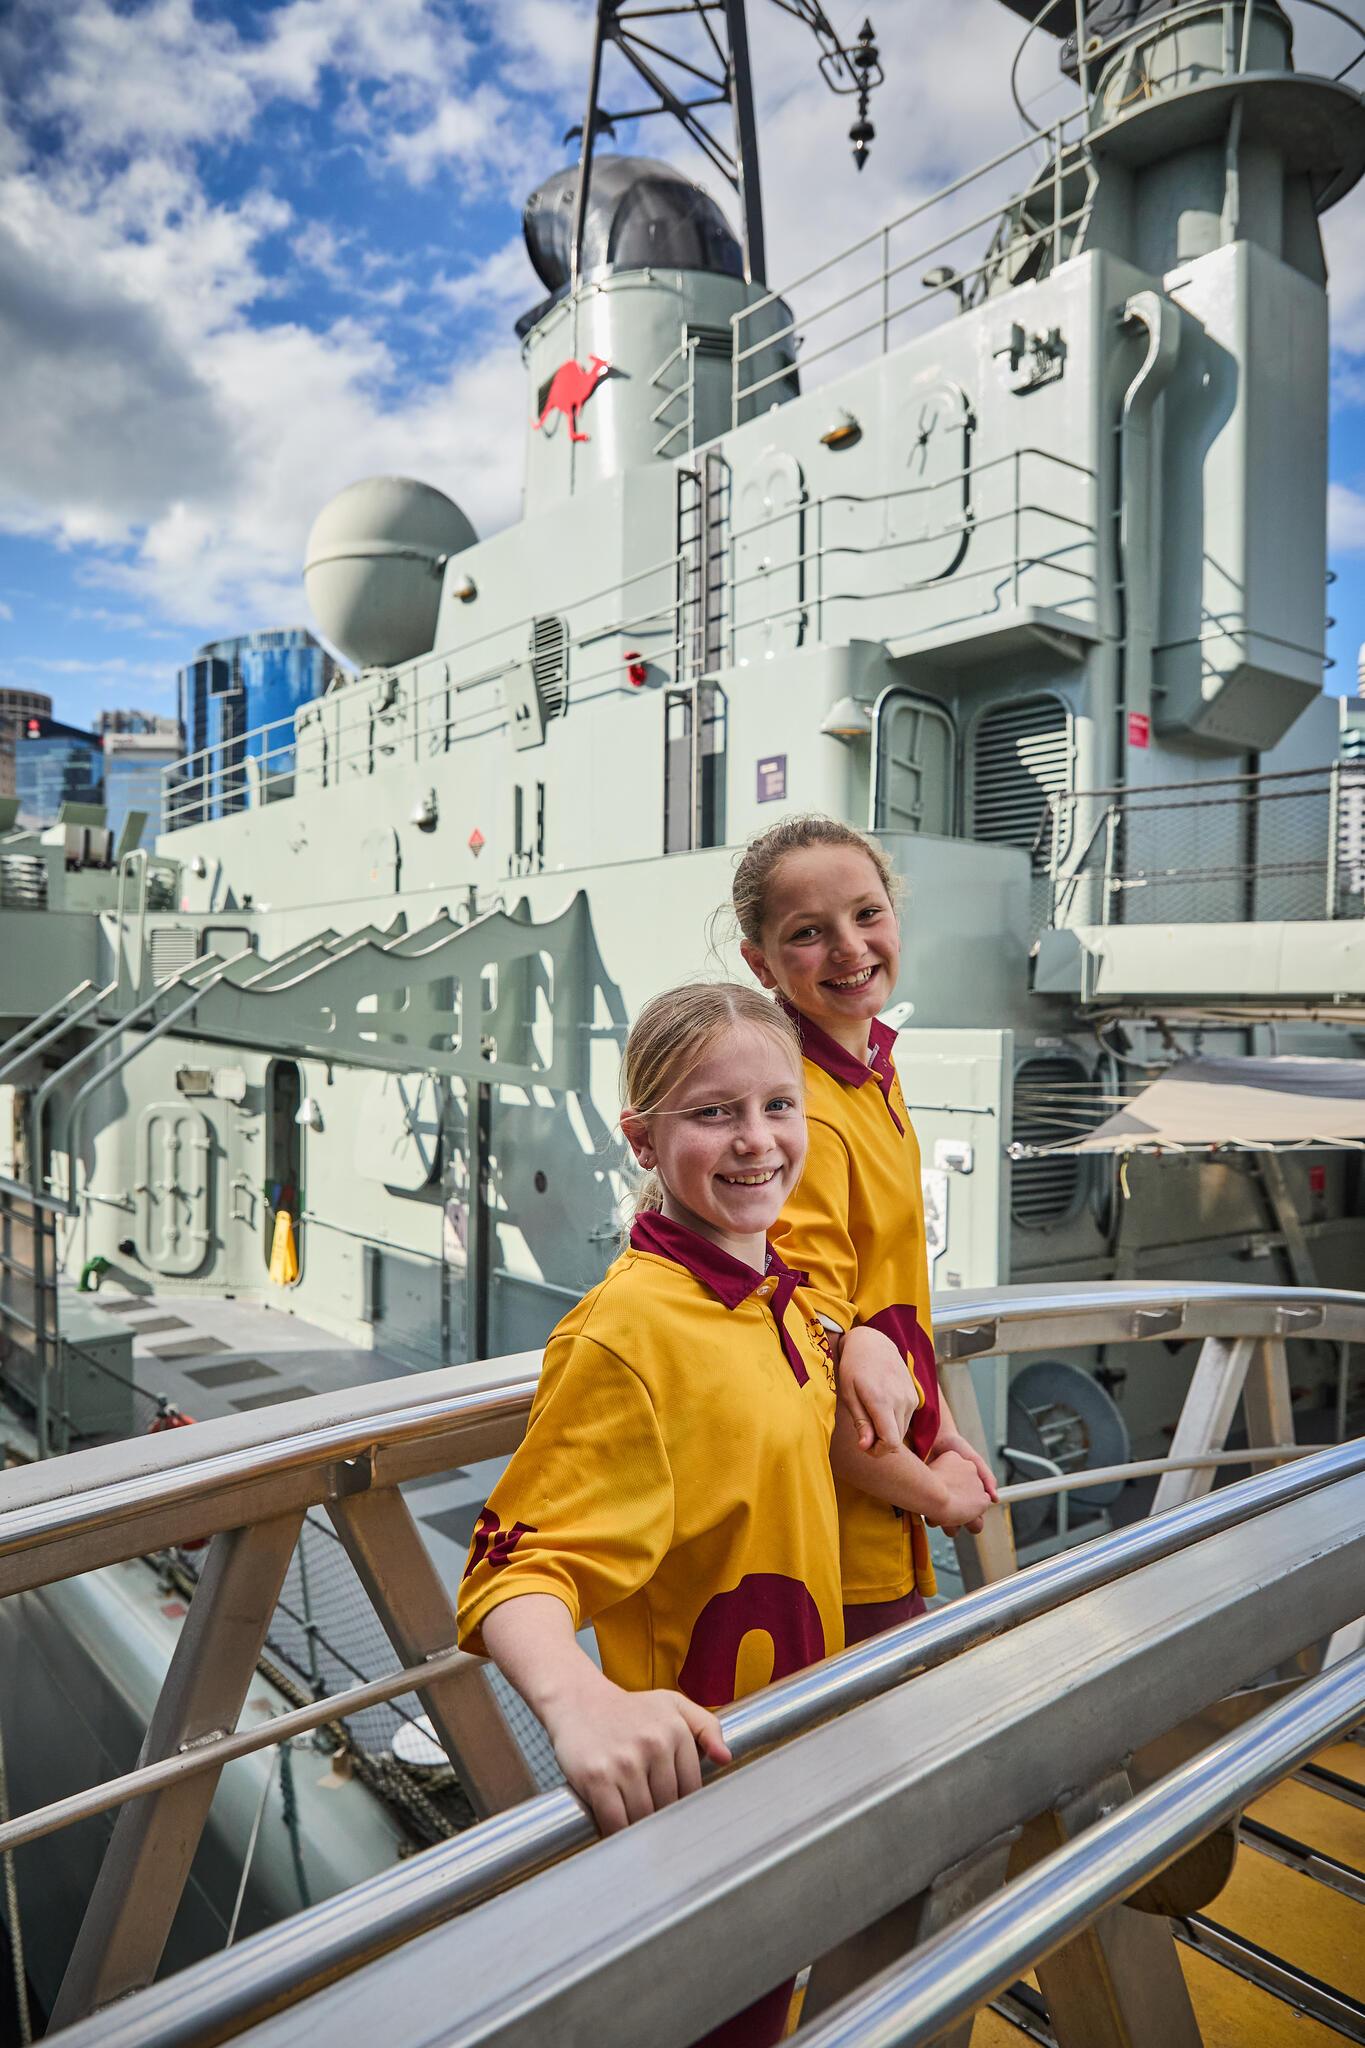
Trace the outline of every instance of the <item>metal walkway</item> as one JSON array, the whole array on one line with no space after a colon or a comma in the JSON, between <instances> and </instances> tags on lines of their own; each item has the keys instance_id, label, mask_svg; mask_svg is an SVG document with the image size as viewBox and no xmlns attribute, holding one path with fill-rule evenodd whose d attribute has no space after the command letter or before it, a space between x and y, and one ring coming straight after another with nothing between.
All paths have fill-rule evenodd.
<instances>
[{"instance_id":1,"label":"metal walkway","mask_svg":"<svg viewBox=\"0 0 1365 2048\"><path fill-rule=\"evenodd\" d=\"M818 2045L961 2041L978 2006L977 2042L1056 2041L1063 2048L1176 2048L1279 2039L1365 2039L1365 1793L1351 1730L1365 1718L1365 1441L1290 1459L1286 1336L1365 1342L1365 1296L1211 1287L1011 1289L940 1305L941 1368L959 1416L972 1413L967 1357L1181 1332L1205 1336L1160 1514L1016 1574L1006 1512L962 1548L968 1597L739 1704L723 1718L738 1763L692 1799L603 1844L566 1788L539 1795L478 1663L455 1652L451 1599L398 1484L510 1451L523 1429L537 1361L528 1355L275 1407L0 1474L0 1595L33 1588L199 1535L213 1541L135 1771L0 1828L0 1851L102 1810L120 1812L51 2023L70 2048L179 2048L218 2041L419 2044L595 2043L677 2048L810 1964L798 2038ZM482 1820L468 1831L172 1977L152 1982L223 1766L336 1716L336 1698L232 1733L307 1508L322 1507L340 1536L401 1666L349 1694L379 1700L417 1691ZM1239 1399L1273 1469L1212 1493L1213 1458ZM1238 1856L1216 1830L1250 1805ZM1147 1912L1119 1903L1147 1886Z\"/></svg>"}]
</instances>

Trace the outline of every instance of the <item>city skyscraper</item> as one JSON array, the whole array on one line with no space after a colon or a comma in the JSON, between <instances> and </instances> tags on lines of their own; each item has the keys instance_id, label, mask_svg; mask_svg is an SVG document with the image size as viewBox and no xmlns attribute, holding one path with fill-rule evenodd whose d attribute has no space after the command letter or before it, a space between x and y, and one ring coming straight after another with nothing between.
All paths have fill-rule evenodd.
<instances>
[{"instance_id":1,"label":"city skyscraper","mask_svg":"<svg viewBox=\"0 0 1365 2048\"><path fill-rule=\"evenodd\" d=\"M174 795L174 822L180 826L245 808L251 798L252 778L248 764L259 764L269 782L277 777L292 778L294 759L292 736L286 723L300 706L323 693L337 670L336 662L305 627L262 630L207 644L178 674L180 720L184 733L186 767ZM278 725L278 729L262 737L261 728Z\"/></svg>"},{"instance_id":2,"label":"city skyscraper","mask_svg":"<svg viewBox=\"0 0 1365 2048\"><path fill-rule=\"evenodd\" d=\"M147 821L138 842L150 846L162 828L164 771L180 758L184 748L177 719L135 710L117 710L101 713L98 722L104 753L104 799L116 848L119 844L129 812L145 812Z\"/></svg>"},{"instance_id":3,"label":"city skyscraper","mask_svg":"<svg viewBox=\"0 0 1365 2048\"><path fill-rule=\"evenodd\" d=\"M43 693L17 688L0 688L0 797L16 795L15 770L15 748L18 737L29 717L51 717L53 709L52 699Z\"/></svg>"},{"instance_id":4,"label":"city skyscraper","mask_svg":"<svg viewBox=\"0 0 1365 2048\"><path fill-rule=\"evenodd\" d=\"M104 766L102 741L98 734L66 724L48 715L30 713L23 719L15 745L15 793L19 800L19 823L38 828L53 824L63 803L75 801L96 805L104 801Z\"/></svg>"}]
</instances>

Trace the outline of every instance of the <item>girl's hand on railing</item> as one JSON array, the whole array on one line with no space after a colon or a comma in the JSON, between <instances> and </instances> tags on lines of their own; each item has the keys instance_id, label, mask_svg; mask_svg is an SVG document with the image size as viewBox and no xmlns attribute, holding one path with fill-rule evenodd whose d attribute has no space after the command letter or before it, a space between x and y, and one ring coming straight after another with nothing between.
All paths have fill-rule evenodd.
<instances>
[{"instance_id":1,"label":"girl's hand on railing","mask_svg":"<svg viewBox=\"0 0 1365 2048\"><path fill-rule=\"evenodd\" d=\"M840 1401L854 1424L859 1450L898 1449L903 1444L919 1401L916 1386L899 1349L885 1333L861 1324L844 1334L836 1349Z\"/></svg>"},{"instance_id":2,"label":"girl's hand on railing","mask_svg":"<svg viewBox=\"0 0 1365 2048\"><path fill-rule=\"evenodd\" d=\"M580 1693L547 1707L543 1719L570 1788L588 1804L603 1836L615 1832L699 1788L701 1755L721 1764L731 1760L715 1716L680 1693L665 1689L633 1694L622 1689L595 1671Z\"/></svg>"},{"instance_id":3,"label":"girl's hand on railing","mask_svg":"<svg viewBox=\"0 0 1365 2048\"><path fill-rule=\"evenodd\" d=\"M571 1789L586 1803L603 1835L613 1833L699 1787L701 1756L722 1764L732 1760L715 1716L683 1695L666 1689L630 1693L608 1679L575 1640L575 1618L559 1597L531 1591L504 1600L482 1619L483 1648L543 1723Z\"/></svg>"}]
</instances>

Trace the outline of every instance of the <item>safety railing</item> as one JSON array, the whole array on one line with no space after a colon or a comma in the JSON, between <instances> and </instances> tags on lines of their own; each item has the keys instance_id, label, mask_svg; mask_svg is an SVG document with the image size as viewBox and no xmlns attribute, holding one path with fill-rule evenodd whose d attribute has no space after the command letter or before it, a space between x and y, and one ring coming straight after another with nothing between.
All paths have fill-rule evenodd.
<instances>
[{"instance_id":1,"label":"safety railing","mask_svg":"<svg viewBox=\"0 0 1365 2048\"><path fill-rule=\"evenodd\" d=\"M1084 247L1097 179L1090 143L1098 132L1152 98L1252 73L1265 61L1258 30L1271 12L1258 0L1197 0L1128 25L1101 41L1085 31L1076 0L1050 0L1021 39L1010 78L1016 106L1030 131L1026 138L930 194L878 229L733 315L732 422L737 425L764 390L789 372L764 368L765 350L783 342L798 348L802 380L817 380L900 345L937 318L944 295L966 310L1001 289L1045 275ZM1081 102L1059 121L1037 123L1019 96L1019 63L1037 31L1045 27L1067 31L1081 22L1077 80ZM1287 0L1291 20L1298 7L1342 23L1365 43L1361 21L1328 0ZM1044 160L1019 190L1006 190L1001 175L1041 146ZM1212 31L1188 57L1180 52L1181 33L1206 24ZM784 304L794 309L785 326L763 331ZM1361 50L1333 75L1344 80L1365 58ZM1157 49L1164 54L1155 74L1152 58Z\"/></svg>"},{"instance_id":2,"label":"safety railing","mask_svg":"<svg viewBox=\"0 0 1365 2048\"><path fill-rule=\"evenodd\" d=\"M970 466L949 465L930 480L878 492L825 494L739 526L726 514L708 534L705 565L687 544L646 568L560 608L569 625L565 648L566 710L627 690L626 649L666 685L689 677L696 650L697 575L715 576L708 600L715 616L712 655L728 666L748 650L748 637L810 630L825 638L866 631L868 606L878 606L877 633L897 643L1032 606L1063 627L1094 628L1100 570L1094 471L1042 447L1027 445ZM361 678L274 724L188 757L165 770L163 813L167 832L289 796L304 786L333 787L400 762L427 762L508 722L507 679L528 668L531 614L460 646L458 657L427 659L401 676ZM288 755L288 768L275 775L269 763Z\"/></svg>"},{"instance_id":3,"label":"safety railing","mask_svg":"<svg viewBox=\"0 0 1365 2048\"><path fill-rule=\"evenodd\" d=\"M161 771L163 830L206 822L289 795L292 791L295 760L296 716L291 714L186 755Z\"/></svg>"},{"instance_id":4,"label":"safety railing","mask_svg":"<svg viewBox=\"0 0 1365 2048\"><path fill-rule=\"evenodd\" d=\"M511 1452L525 1427L539 1359L528 1355L423 1375L420 1395L395 1382L94 1450L0 1475L0 1597L204 1538L212 1542L135 1771L0 1826L0 1853L117 1805L120 1814L57 2006L62 2023L152 1978L221 1772L226 1764L366 1705L416 1692L476 1811L489 1816L526 1797L535 1782L476 1661L455 1650L455 1611L398 1488L401 1483ZM733 1709L726 1723L739 1755L875 1694L907 1673L1194 1540L1365 1468L1365 1444L1310 1456L1204 1501L1239 1398L1248 1421L1248 1453L1286 1461L1295 1447L1284 1342L1294 1336L1365 1342L1365 1295L1214 1286L1002 1289L937 1305L940 1370L960 1426L990 1455L967 1360L1039 1350L1172 1337L1205 1339L1156 1501L1163 1514L1016 1578L1006 1503L958 1543L965 1581L976 1588L1002 1580L980 1604L967 1602ZM326 1512L398 1657L399 1668L258 1727L233 1732L308 1509ZM443 1911L509 1875L587 1838L585 1814L566 1793L526 1807L439 1868L396 1911ZM329 1912L359 1939L343 1901Z\"/></svg>"},{"instance_id":5,"label":"safety railing","mask_svg":"<svg viewBox=\"0 0 1365 2048\"><path fill-rule=\"evenodd\" d=\"M847 1950L870 1926L894 1956L1000 1885L1036 1816L1049 1813L1062 1840L1129 1798L1125 1759L1231 1693L1234 1721L1259 1704L1254 1681L1356 1617L1365 1558L1365 1444L1356 1442L1135 1526L998 1584L759 1694L722 1716L726 1739L745 1770L568 1868L543 1866L593 1839L584 1811L566 1790L546 1794L73 2028L70 2048L169 2048L249 2034L263 2048L297 2034L359 2043L379 2025L395 2048L432 2038L438 1997L442 2041L526 2043L571 2038L678 2048L823 1950L806 2002L812 2016L845 1988ZM1055 1941L1218 1818L1203 1781L1195 1802L1172 1780L1155 1858L1149 1832L1129 1850L1103 1835L1105 1881L1079 1919L1059 1919ZM1273 1772L1359 1715L1359 1658L1277 1718L1269 1744L1236 1753ZM1124 1930L1158 2010L1168 2009L1181 2042L1182 1991L1167 1922L1148 1919ZM1066 1964L1122 2009L1125 1992L1102 1945L1084 1945ZM1094 2048L1095 2036L1067 2026L1043 1978L1061 2048ZM539 1869L532 1899L507 1888ZM1151 1807L1133 1804L1134 1833L1143 1831ZM862 1947L861 1977L881 1959ZM422 1936L420 1968L404 1946ZM1232 1786L1224 1757L1218 1798Z\"/></svg>"},{"instance_id":6,"label":"safety railing","mask_svg":"<svg viewBox=\"0 0 1365 2048\"><path fill-rule=\"evenodd\" d=\"M803 382L822 364L827 375L902 344L916 331L915 315L925 327L938 320L945 295L963 308L989 292L995 275L1008 271L1007 282L1019 282L1066 259L1083 237L1089 215L1095 177L1087 161L1074 157L1073 142L1083 123L1079 108L1047 133L1051 158L1044 191L1038 178L1028 180L1028 200L1043 207L1047 218L1031 229L1005 174L1035 149L1033 134L931 194L877 230L732 315L731 423L737 426L757 398L791 371L764 367L773 346L796 346ZM999 227L1006 216L1014 218L1007 255ZM784 325L771 328L777 309L794 306Z\"/></svg>"},{"instance_id":7,"label":"safety railing","mask_svg":"<svg viewBox=\"0 0 1365 2048\"><path fill-rule=\"evenodd\" d=\"M699 338L689 333L684 325L678 346L660 363L650 378L650 386L664 394L650 413L651 423L659 427L660 432L652 451L655 456L665 457L689 453L695 445L695 369Z\"/></svg>"},{"instance_id":8,"label":"safety railing","mask_svg":"<svg viewBox=\"0 0 1365 2048\"><path fill-rule=\"evenodd\" d=\"M1315 768L1148 787L1065 793L1048 799L1034 847L1035 864L1050 878L1052 923L1136 924L1360 918L1365 912L1365 763L1339 762Z\"/></svg>"}]
</instances>

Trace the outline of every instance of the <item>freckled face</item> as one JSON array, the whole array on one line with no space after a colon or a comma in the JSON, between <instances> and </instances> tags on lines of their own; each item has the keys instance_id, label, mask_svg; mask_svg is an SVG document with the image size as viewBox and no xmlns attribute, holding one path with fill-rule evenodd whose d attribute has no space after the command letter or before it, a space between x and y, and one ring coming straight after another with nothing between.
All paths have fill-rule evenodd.
<instances>
[{"instance_id":1,"label":"freckled face","mask_svg":"<svg viewBox=\"0 0 1365 2048\"><path fill-rule=\"evenodd\" d=\"M860 1058L867 1054L867 1023L891 1001L900 969L900 933L896 914L873 862L858 847L812 847L786 854L770 878L766 916L759 944L744 943L740 951L763 986L780 991L797 1010Z\"/></svg>"},{"instance_id":2,"label":"freckled face","mask_svg":"<svg viewBox=\"0 0 1365 2048\"><path fill-rule=\"evenodd\" d=\"M754 1024L738 1024L720 1036L701 1061L647 1118L625 1113L622 1126L641 1164L657 1171L664 1188L664 1212L748 1263L761 1265L761 1242L799 1180L805 1162L807 1139L800 1073L778 1038Z\"/></svg>"}]
</instances>

